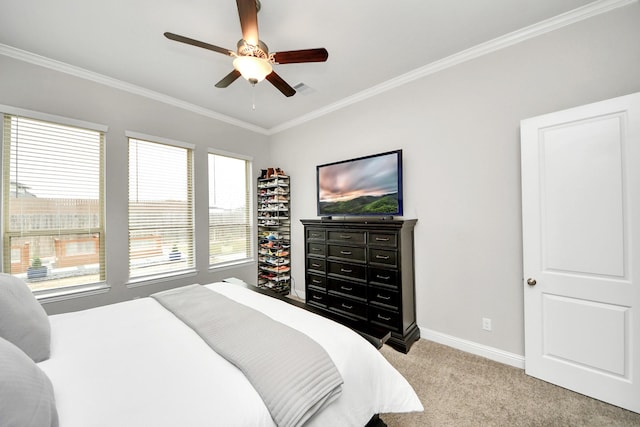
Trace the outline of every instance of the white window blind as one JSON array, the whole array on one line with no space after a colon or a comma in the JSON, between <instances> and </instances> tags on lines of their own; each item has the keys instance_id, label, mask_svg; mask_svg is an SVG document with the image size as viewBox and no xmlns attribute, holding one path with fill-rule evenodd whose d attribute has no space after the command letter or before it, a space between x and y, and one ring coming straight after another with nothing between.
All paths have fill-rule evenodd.
<instances>
[{"instance_id":1,"label":"white window blind","mask_svg":"<svg viewBox=\"0 0 640 427\"><path fill-rule=\"evenodd\" d=\"M194 223L193 216L192 149L133 138L129 138L129 270L131 278L172 274L194 267Z\"/></svg>"},{"instance_id":2,"label":"white window blind","mask_svg":"<svg viewBox=\"0 0 640 427\"><path fill-rule=\"evenodd\" d=\"M4 234L3 239L4 271L25 278L34 291L94 283L105 280L104 243L104 191L103 176L104 132L8 114L3 115L3 174Z\"/></svg>"},{"instance_id":3,"label":"white window blind","mask_svg":"<svg viewBox=\"0 0 640 427\"><path fill-rule=\"evenodd\" d=\"M251 161L226 155L209 153L208 164L209 168L209 262L212 267L244 261L253 259L253 231L251 215Z\"/></svg>"}]
</instances>

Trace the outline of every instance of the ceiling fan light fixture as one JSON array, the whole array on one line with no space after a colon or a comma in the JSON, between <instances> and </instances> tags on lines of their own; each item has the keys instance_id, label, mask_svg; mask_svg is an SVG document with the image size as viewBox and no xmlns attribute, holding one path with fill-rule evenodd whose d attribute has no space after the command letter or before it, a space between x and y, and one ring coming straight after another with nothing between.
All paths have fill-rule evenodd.
<instances>
[{"instance_id":1,"label":"ceiling fan light fixture","mask_svg":"<svg viewBox=\"0 0 640 427\"><path fill-rule=\"evenodd\" d=\"M253 56L238 56L233 61L233 65L236 70L241 73L242 77L244 78L252 84L255 84L265 79L265 77L273 71L272 66L268 60Z\"/></svg>"}]
</instances>

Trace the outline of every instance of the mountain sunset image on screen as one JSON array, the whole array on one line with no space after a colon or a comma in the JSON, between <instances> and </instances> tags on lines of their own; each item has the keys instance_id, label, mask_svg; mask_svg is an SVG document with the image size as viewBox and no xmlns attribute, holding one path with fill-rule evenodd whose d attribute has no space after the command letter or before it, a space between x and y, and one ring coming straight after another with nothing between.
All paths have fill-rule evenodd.
<instances>
[{"instance_id":1,"label":"mountain sunset image on screen","mask_svg":"<svg viewBox=\"0 0 640 427\"><path fill-rule=\"evenodd\" d=\"M401 190L400 151L387 153L319 166L317 170L318 178L318 212L320 216L335 215L392 215L401 213Z\"/></svg>"}]
</instances>

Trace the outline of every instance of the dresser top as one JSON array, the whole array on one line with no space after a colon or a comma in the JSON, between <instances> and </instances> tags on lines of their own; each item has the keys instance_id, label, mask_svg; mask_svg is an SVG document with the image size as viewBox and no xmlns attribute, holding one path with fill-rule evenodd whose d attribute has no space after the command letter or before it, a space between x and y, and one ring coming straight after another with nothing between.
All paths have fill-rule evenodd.
<instances>
[{"instance_id":1,"label":"dresser top","mask_svg":"<svg viewBox=\"0 0 640 427\"><path fill-rule=\"evenodd\" d=\"M415 226L417 219L391 219L369 218L363 218L360 217L352 219L300 219L301 223L306 226L316 226L326 228L351 228L355 229L360 228L390 229L411 228Z\"/></svg>"}]
</instances>

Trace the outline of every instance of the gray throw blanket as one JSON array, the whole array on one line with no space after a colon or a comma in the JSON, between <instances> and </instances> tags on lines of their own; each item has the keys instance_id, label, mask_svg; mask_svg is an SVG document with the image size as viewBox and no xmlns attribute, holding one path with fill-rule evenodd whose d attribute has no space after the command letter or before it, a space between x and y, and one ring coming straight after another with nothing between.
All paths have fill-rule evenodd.
<instances>
[{"instance_id":1,"label":"gray throw blanket","mask_svg":"<svg viewBox=\"0 0 640 427\"><path fill-rule=\"evenodd\" d=\"M281 427L302 426L314 415L339 396L342 391L342 377L324 349L308 336L259 312L200 285L191 285L150 295L200 335L210 347L242 371L262 398L276 424Z\"/></svg>"}]
</instances>

